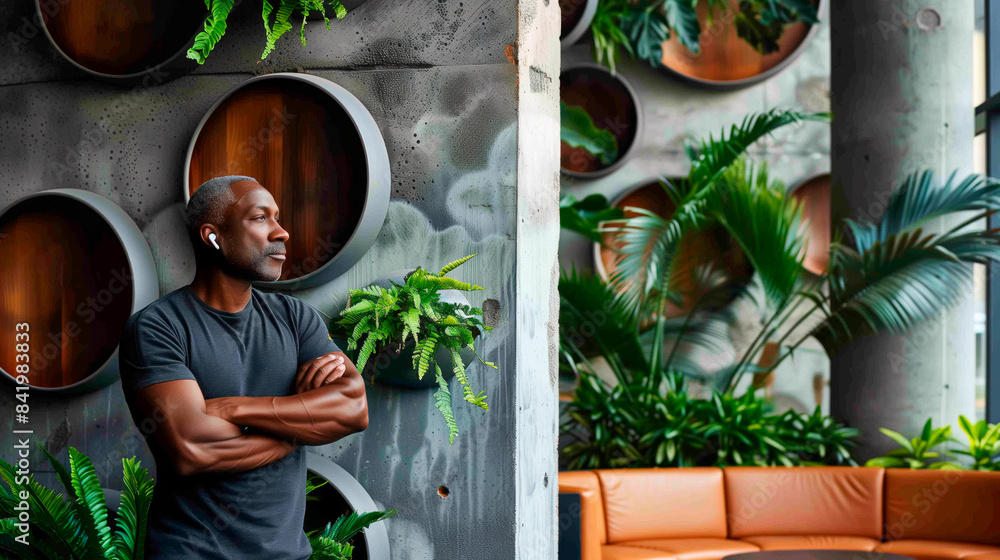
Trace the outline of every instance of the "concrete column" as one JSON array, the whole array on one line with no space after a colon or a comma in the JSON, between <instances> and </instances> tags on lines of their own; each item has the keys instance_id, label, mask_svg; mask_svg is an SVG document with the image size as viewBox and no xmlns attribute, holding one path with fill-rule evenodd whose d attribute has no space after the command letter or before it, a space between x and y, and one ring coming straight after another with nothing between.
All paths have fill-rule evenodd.
<instances>
[{"instance_id":1,"label":"concrete column","mask_svg":"<svg viewBox=\"0 0 1000 560\"><path fill-rule=\"evenodd\" d=\"M515 448L515 546L518 559L547 560L557 557L558 411L558 336L559 304L558 292L559 194L559 91L560 45L551 39L559 35L560 15L557 1L519 0L517 58L518 107L516 233L516 329Z\"/></svg>"},{"instance_id":2,"label":"concrete column","mask_svg":"<svg viewBox=\"0 0 1000 560\"><path fill-rule=\"evenodd\" d=\"M892 190L910 173L931 168L942 180L956 169L962 177L972 171L973 110L972 71L973 2L969 0L839 0L831 3L832 97L832 155L834 228L846 217L879 219ZM971 416L974 411L974 345L971 281L966 301L903 336L880 335L858 340L831 358L831 412L836 418L863 431L856 457L862 461L897 446L877 430L884 426L912 437L930 416L936 425L954 424L959 414ZM942 220L927 229L946 228L949 224Z\"/></svg>"}]
</instances>

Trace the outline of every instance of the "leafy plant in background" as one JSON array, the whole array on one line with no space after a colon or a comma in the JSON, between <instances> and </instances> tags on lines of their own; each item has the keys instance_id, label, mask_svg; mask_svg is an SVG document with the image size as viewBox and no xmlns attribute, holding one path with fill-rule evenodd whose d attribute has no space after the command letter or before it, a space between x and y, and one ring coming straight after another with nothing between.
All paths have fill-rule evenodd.
<instances>
[{"instance_id":1,"label":"leafy plant in background","mask_svg":"<svg viewBox=\"0 0 1000 560\"><path fill-rule=\"evenodd\" d=\"M619 384L610 389L592 373L582 372L576 398L567 405L567 418L562 427L564 436L572 441L562 450L569 469L713 465L774 465L855 464L849 451L858 432L821 415L818 408L812 415L790 411L774 415L769 402L750 390L740 397L714 391L709 399L693 398L687 391L684 376L677 372L664 375L651 384L647 378L627 385Z\"/></svg>"},{"instance_id":2,"label":"leafy plant in background","mask_svg":"<svg viewBox=\"0 0 1000 560\"><path fill-rule=\"evenodd\" d=\"M960 427L967 437L969 442L969 448L965 450L954 450L954 453L968 456L972 461L972 470L979 470L996 471L1000 470L1000 424L989 424L984 420L973 423L964 416L959 416L959 423Z\"/></svg>"},{"instance_id":3,"label":"leafy plant in background","mask_svg":"<svg viewBox=\"0 0 1000 560\"><path fill-rule=\"evenodd\" d=\"M940 457L941 454L931 449L950 441L954 441L950 434L951 426L933 428L931 419L927 419L920 436L909 439L897 432L882 427L879 431L902 446L891 451L884 456L871 459L866 462L866 466L884 467L889 468L905 467L913 469L929 468L934 469L950 469L959 468L955 463L938 461L927 465L928 460Z\"/></svg>"},{"instance_id":4,"label":"leafy plant in background","mask_svg":"<svg viewBox=\"0 0 1000 560\"><path fill-rule=\"evenodd\" d=\"M600 194L592 194L579 201L571 194L561 196L560 203L560 223L563 228L578 232L595 242L601 242L602 237L599 231L599 222L619 219L624 217L624 213L620 208L609 206L607 198Z\"/></svg>"},{"instance_id":5,"label":"leafy plant in background","mask_svg":"<svg viewBox=\"0 0 1000 560\"><path fill-rule=\"evenodd\" d=\"M584 277L565 277L560 281L562 354L566 367L579 374L595 372L588 360L597 355L609 364L624 394L637 384L663 394L663 372L681 371L708 379L722 395L730 395L748 372L762 379L790 356L806 340L814 336L830 355L857 337L884 331L901 333L934 316L963 297L971 280L971 263L987 264L1000 257L1000 230L966 230L1000 208L1000 185L975 174L959 182L953 175L941 185L930 172L910 176L893 193L879 222L847 220L844 233L832 243L829 270L816 281L802 271L805 241L800 232L800 212L795 202L767 178L766 168L749 165L740 156L753 142L783 125L824 116L774 111L750 116L727 133L688 149L693 163L686 181L660 182L675 209L667 218L644 209L633 209L637 215L620 221L621 225L600 227L597 231L617 233L619 255L605 291L598 290ZM687 236L711 226L722 226L753 265L763 298L753 299L764 314L763 329L733 365L714 371L705 371L685 356L701 349L711 351L722 347L711 324L729 301L750 295L746 286L703 263L687 263L678 257ZM924 233L924 224L950 214L973 212L967 220L941 234ZM666 318L666 308L684 301L695 284L694 304L679 326ZM766 367L752 363L768 342L777 345L779 357ZM614 317L615 327L597 327L592 314L599 311ZM614 396L607 383L596 388L581 381L581 386ZM570 220L565 226L587 229L587 219ZM586 433L585 411L581 408L575 418ZM571 336L585 328L594 332L585 336ZM802 304L812 304L792 322ZM597 206L586 209L591 216L602 212ZM646 433L629 435L636 442ZM583 402L599 402L601 395ZM588 292L590 300L576 296ZM593 414L607 414L596 407Z\"/></svg>"},{"instance_id":6,"label":"leafy plant in background","mask_svg":"<svg viewBox=\"0 0 1000 560\"><path fill-rule=\"evenodd\" d=\"M389 518L396 514L398 510L390 510L363 513L351 512L341 516L332 523L328 523L322 530L316 530L306 533L312 550L309 560L352 560L354 548L349 541L358 533L372 524ZM319 500L316 496L311 494L314 490L327 484L329 481L314 476L307 479L307 501Z\"/></svg>"},{"instance_id":7,"label":"leafy plant in background","mask_svg":"<svg viewBox=\"0 0 1000 560\"><path fill-rule=\"evenodd\" d=\"M123 459L123 490L116 519L110 524L104 493L89 457L69 446L70 468L66 468L43 446L39 444L63 485L68 498L37 483L32 474L25 483L10 463L0 460L0 476L7 486L0 486L0 550L13 554L15 558L57 560L72 558L104 558L126 560L142 560L145 556L144 544L154 481L135 458ZM30 514L30 546L24 546L13 539L22 533L14 526L18 521L18 506L22 492L27 492Z\"/></svg>"},{"instance_id":8,"label":"leafy plant in background","mask_svg":"<svg viewBox=\"0 0 1000 560\"><path fill-rule=\"evenodd\" d=\"M265 59L275 47L276 41L286 32L293 28L292 18L301 15L300 37L301 45L306 46L304 31L306 19L311 12L319 12L323 17L327 30L331 29L326 10L330 8L337 19L342 19L348 11L339 0L276 0L273 5L270 0L263 0L262 16L265 32L265 47L260 60ZM196 36L193 46L187 51L187 57L203 64L227 29L227 19L237 0L204 0L209 13L205 21L205 29Z\"/></svg>"},{"instance_id":9,"label":"leafy plant in background","mask_svg":"<svg viewBox=\"0 0 1000 560\"><path fill-rule=\"evenodd\" d=\"M348 351L358 349L356 367L363 372L371 356L377 355L387 347L399 353L411 338L415 346L412 365L420 380L433 365L439 389L435 394L436 406L444 417L449 430L450 445L459 432L453 414L449 388L434 358L439 348L447 349L451 359L453 370L462 387L464 401L488 411L485 392L474 393L458 350L468 348L475 353L474 338L484 331L493 329L481 321L482 310L468 305L440 301L439 290L450 289L466 291L485 289L445 276L451 271L475 256L473 254L449 263L436 274L420 268L408 274L404 284L395 283L388 289L377 286L351 290L348 307L343 311L337 326L348 340ZM497 369L495 364L484 360L476 353L477 358L488 366Z\"/></svg>"},{"instance_id":10,"label":"leafy plant in background","mask_svg":"<svg viewBox=\"0 0 1000 560\"><path fill-rule=\"evenodd\" d=\"M881 457L874 458L868 461L865 465L892 468L963 470L967 467L956 461L940 461L927 464L928 459L940 457L940 453L929 450L946 442L961 443L951 436L951 426L932 428L932 420L928 418L919 437L908 440L901 434L885 428L880 428L881 432L901 445L899 449L894 450ZM1000 471L1000 424L988 424L984 419L974 423L961 414L958 421L969 442L967 449L955 449L942 452L946 454L957 454L968 456L971 460L970 470Z\"/></svg>"},{"instance_id":11,"label":"leafy plant in background","mask_svg":"<svg viewBox=\"0 0 1000 560\"><path fill-rule=\"evenodd\" d=\"M597 127L588 113L583 108L568 105L561 100L561 141L574 148L579 147L598 158L603 165L610 165L618 158L618 145L616 137L609 131Z\"/></svg>"},{"instance_id":12,"label":"leafy plant in background","mask_svg":"<svg viewBox=\"0 0 1000 560\"><path fill-rule=\"evenodd\" d=\"M706 6L708 13L705 23L709 26L719 15L736 27L737 35L762 54L771 54L779 49L778 41L783 33L785 25L797 22L818 23L817 10L812 0L740 0L737 10L733 10L733 2L728 0L600 0L590 27L594 40L594 58L598 63L605 64L615 72L620 48L624 48L631 56L647 61L653 67L661 65L663 42L675 36L680 44L693 54L699 54L702 29L697 14L699 4Z\"/></svg>"}]
</instances>

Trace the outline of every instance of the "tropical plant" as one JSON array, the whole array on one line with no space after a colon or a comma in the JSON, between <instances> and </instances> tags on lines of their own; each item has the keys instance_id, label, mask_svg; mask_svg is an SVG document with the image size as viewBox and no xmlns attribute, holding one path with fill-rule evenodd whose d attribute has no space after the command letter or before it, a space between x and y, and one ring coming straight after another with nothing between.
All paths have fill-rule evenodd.
<instances>
[{"instance_id":1,"label":"tropical plant","mask_svg":"<svg viewBox=\"0 0 1000 560\"><path fill-rule=\"evenodd\" d=\"M822 414L818 405L810 415L791 410L787 411L774 421L781 425L780 430L785 435L784 440L788 448L795 452L803 465L857 465L851 455L850 448L854 447L860 431L855 428L844 426L831 417Z\"/></svg>"},{"instance_id":2,"label":"tropical plant","mask_svg":"<svg viewBox=\"0 0 1000 560\"><path fill-rule=\"evenodd\" d=\"M592 194L579 201L571 194L566 194L560 198L560 226L564 229L577 232L596 242L601 242L602 237L599 231L599 222L619 219L625 216L620 208L610 206L606 198L600 194Z\"/></svg>"},{"instance_id":3,"label":"tropical plant","mask_svg":"<svg viewBox=\"0 0 1000 560\"><path fill-rule=\"evenodd\" d=\"M1000 424L989 424L984 420L973 423L961 414L959 420L960 427L967 437L969 442L969 448L965 450L954 450L955 453L971 457L973 470L1000 471Z\"/></svg>"},{"instance_id":4,"label":"tropical plant","mask_svg":"<svg viewBox=\"0 0 1000 560\"><path fill-rule=\"evenodd\" d=\"M901 445L898 449L893 450L883 456L870 459L865 465L893 468L965 470L966 466L956 461L940 461L927 464L928 460L945 455L956 454L968 456L972 462L970 470L1000 471L1000 424L988 424L984 419L974 423L961 414L958 421L961 430L967 435L969 443L968 449L953 449L940 453L929 450L946 442L961 443L951 436L951 426L933 428L931 419L927 420L919 437L908 440L901 434L885 428L880 428L881 432Z\"/></svg>"},{"instance_id":5,"label":"tropical plant","mask_svg":"<svg viewBox=\"0 0 1000 560\"><path fill-rule=\"evenodd\" d=\"M447 264L436 274L419 267L405 276L404 285L392 281L389 289L376 286L350 290L350 299L336 327L348 341L348 351L357 350L356 367L363 372L368 364L375 365L369 359L387 349L399 353L411 338L415 346L412 357L412 366L420 380L433 364L438 390L434 395L436 406L443 416L449 429L449 444L453 443L458 431L451 406L451 394L435 358L438 348L446 349L451 359L452 369L462 388L464 401L488 411L485 392L473 392L459 350L468 348L487 366L497 369L497 365L482 359L475 351L473 339L491 328L482 322L482 310L468 305L441 301L439 291L447 289L467 291L485 289L481 286L464 283L446 275L476 255L472 254Z\"/></svg>"},{"instance_id":6,"label":"tropical plant","mask_svg":"<svg viewBox=\"0 0 1000 560\"><path fill-rule=\"evenodd\" d=\"M951 436L951 426L933 428L931 419L928 419L919 436L909 439L897 432L884 428L880 428L880 432L902 446L883 455L869 460L864 465L879 467L921 469L925 468L950 470L962 468L954 462L942 461L927 463L928 460L940 457L940 453L930 450L949 441L955 441Z\"/></svg>"},{"instance_id":7,"label":"tropical plant","mask_svg":"<svg viewBox=\"0 0 1000 560\"><path fill-rule=\"evenodd\" d=\"M971 278L971 263L989 263L1000 258L1000 230L971 230L967 227L986 218L1000 208L1000 184L976 175L957 182L954 174L941 185L929 171L909 176L890 198L886 211L877 222L848 220L832 246L830 269L816 281L803 272L805 240L800 232L800 211L779 185L767 179L766 166L755 167L742 159L742 153L755 141L783 125L826 116L774 111L748 117L729 132L688 149L693 164L686 180L660 183L674 208L672 214L664 217L640 208L629 208L636 215L596 229L598 233L615 233L618 256L606 290L588 278L572 277L560 281L562 354L568 370L594 370L573 364L597 355L605 359L625 391L676 370L709 379L724 397L730 394L748 372L763 377L787 359L806 340L814 336L830 355L857 337L884 331L901 333L934 316L964 296ZM712 268L711 263L680 259L686 237L710 227L722 227L753 265L762 297L754 299L764 314L763 328L735 364L716 371L704 371L684 356L694 349L718 347L719 340L708 326L729 301L751 295L747 285ZM563 212L576 214L571 227L582 230L604 210L595 201L581 214L577 201L566 201ZM973 213L960 224L941 234L924 233L923 227L931 220L959 212ZM667 315L667 305L690 304L688 313L679 327ZM766 366L753 363L768 342L779 349L778 357ZM599 311L614 315L614 325L597 325L591 315ZM818 454L817 460L837 462L843 454L835 448L835 455ZM795 316L803 304L812 306Z\"/></svg>"},{"instance_id":8,"label":"tropical plant","mask_svg":"<svg viewBox=\"0 0 1000 560\"><path fill-rule=\"evenodd\" d=\"M274 4L268 0L263 0L262 17L266 36L265 47L261 56L261 60L265 59L275 47L276 41L286 32L293 28L292 18L301 14L300 38L302 46L306 45L304 30L306 19L311 12L319 12L323 17L327 30L330 29L330 20L327 16L327 9L332 10L335 17L340 20L348 13L340 0L276 0ZM204 23L204 30L197 35L193 45L187 52L187 57L203 64L227 29L227 19L237 0L204 0L209 13Z\"/></svg>"},{"instance_id":9,"label":"tropical plant","mask_svg":"<svg viewBox=\"0 0 1000 560\"><path fill-rule=\"evenodd\" d=\"M312 552L309 560L352 560L354 547L350 542L355 535L372 524L389 518L396 514L398 510L389 510L363 513L351 512L341 516L333 522L328 524L321 530L314 530L307 533ZM315 490L330 482L317 476L312 476L307 479L306 501L312 501L319 500L317 496L310 494Z\"/></svg>"},{"instance_id":10,"label":"tropical plant","mask_svg":"<svg viewBox=\"0 0 1000 560\"><path fill-rule=\"evenodd\" d=\"M856 430L842 426L817 410L811 415L790 411L780 414L773 413L771 404L752 390L739 397L714 391L708 399L692 398L685 387L685 376L678 372L668 373L651 383L647 377L641 381L609 387L592 373L582 371L575 399L568 404L562 430L569 443L561 450L568 469L712 465L776 465L855 464L848 449L855 445Z\"/></svg>"},{"instance_id":11,"label":"tropical plant","mask_svg":"<svg viewBox=\"0 0 1000 560\"><path fill-rule=\"evenodd\" d=\"M15 558L56 560L96 558L122 560L142 560L145 556L144 548L149 509L153 492L153 480L135 457L123 460L123 493L115 521L109 519L104 493L89 457L69 446L69 470L42 445L38 444L39 449L44 453L65 488L68 498L39 484L32 475L22 476L7 462L0 460L0 476L7 486L0 485L0 550L12 554ZM21 533L16 526L19 512L16 508L26 495L30 516L30 546L25 546L14 539Z\"/></svg>"},{"instance_id":12,"label":"tropical plant","mask_svg":"<svg viewBox=\"0 0 1000 560\"><path fill-rule=\"evenodd\" d=\"M719 13L736 27L737 35L762 54L770 54L779 50L779 40L787 24L797 22L818 23L816 5L810 0L741 0L736 11L731 0L600 0L590 27L594 40L594 58L598 63L605 64L614 72L616 68L620 47L625 49L631 56L640 58L655 67L661 65L663 42L675 36L680 44L693 54L700 53L701 24L698 19L697 10L699 3L707 7L706 23L710 26Z\"/></svg>"},{"instance_id":13,"label":"tropical plant","mask_svg":"<svg viewBox=\"0 0 1000 560\"><path fill-rule=\"evenodd\" d=\"M723 225L753 265L763 292L764 326L735 365L713 375L717 386L728 392L748 373L760 373L752 361L768 342L775 341L782 352L766 371L774 370L808 339L814 336L830 355L857 337L884 331L901 334L962 299L971 281L971 263L987 264L1000 258L1000 230L968 230L968 226L985 219L1000 207L1000 183L974 174L958 182L954 174L941 185L930 171L911 175L893 193L879 222L846 220L845 232L832 243L829 270L815 281L803 273L804 241L799 227L800 213L794 201L774 187L767 188L766 167L755 169L739 160L739 155L759 134L800 118L795 114L773 112L749 117L728 136L703 142L686 181L662 184L676 209L667 218L642 209L633 209L639 215L599 230L618 233L616 270L608 280L620 293L621 306L637 320L633 324L661 316L665 305L683 300L681 288L696 270L675 258L686 235L712 224ZM974 212L967 220L941 234L924 233L923 227L930 221L949 214ZM653 355L649 371L672 366ZM803 304L811 304L790 326L786 325ZM794 333L799 335L795 342L785 343Z\"/></svg>"},{"instance_id":14,"label":"tropical plant","mask_svg":"<svg viewBox=\"0 0 1000 560\"><path fill-rule=\"evenodd\" d=\"M560 101L561 115L561 141L574 148L579 147L598 158L603 165L610 165L618 158L618 145L616 137L609 131L597 127L588 112L580 107L568 105L564 101Z\"/></svg>"}]
</instances>

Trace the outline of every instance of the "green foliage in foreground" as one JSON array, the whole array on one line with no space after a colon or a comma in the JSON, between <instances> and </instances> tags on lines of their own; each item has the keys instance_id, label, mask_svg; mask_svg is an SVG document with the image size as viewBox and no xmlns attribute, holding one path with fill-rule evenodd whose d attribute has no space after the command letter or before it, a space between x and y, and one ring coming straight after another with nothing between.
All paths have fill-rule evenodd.
<instances>
[{"instance_id":1,"label":"green foliage in foreground","mask_svg":"<svg viewBox=\"0 0 1000 560\"><path fill-rule=\"evenodd\" d=\"M38 444L59 477L70 499L37 483L32 475L26 476L18 475L14 466L0 459L0 478L5 484L0 486L0 557L33 560L144 560L149 508L153 495L154 481L135 458L123 459L123 489L116 518L112 520L108 514L105 495L89 457L69 446L70 468L66 468L43 445ZM322 531L313 531L307 534L313 550L309 560L351 560L354 547L349 542L357 533L372 524L395 515L396 510L362 513L353 512L327 524ZM28 547L16 540L22 533L17 527L22 492L28 496L27 503L30 513ZM309 493L329 482L312 476L307 481L307 500L316 500Z\"/></svg>"}]
</instances>

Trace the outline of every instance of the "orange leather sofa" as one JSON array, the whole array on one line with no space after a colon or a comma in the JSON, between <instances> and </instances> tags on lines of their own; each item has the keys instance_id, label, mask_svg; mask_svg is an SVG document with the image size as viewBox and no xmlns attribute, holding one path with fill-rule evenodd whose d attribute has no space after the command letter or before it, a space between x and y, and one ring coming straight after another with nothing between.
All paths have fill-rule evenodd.
<instances>
[{"instance_id":1,"label":"orange leather sofa","mask_svg":"<svg viewBox=\"0 0 1000 560\"><path fill-rule=\"evenodd\" d=\"M928 471L858 467L731 467L723 468L661 468L559 472L559 492L580 494L581 560L719 560L727 555L764 550L801 549L833 549L866 551L872 554L858 560L880 560L879 552L902 554L921 560L1000 560L1000 472Z\"/></svg>"}]
</instances>

